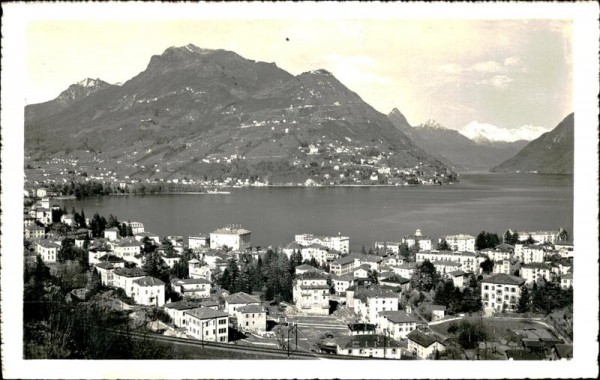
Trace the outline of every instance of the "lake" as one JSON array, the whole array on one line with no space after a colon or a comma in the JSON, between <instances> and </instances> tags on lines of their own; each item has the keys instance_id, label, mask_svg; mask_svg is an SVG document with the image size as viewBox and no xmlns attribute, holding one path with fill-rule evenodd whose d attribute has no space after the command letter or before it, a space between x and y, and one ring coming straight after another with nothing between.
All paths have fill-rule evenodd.
<instances>
[{"instance_id":1,"label":"lake","mask_svg":"<svg viewBox=\"0 0 600 380\"><path fill-rule=\"evenodd\" d=\"M284 245L294 240L295 233L309 233L329 235L339 233L350 236L351 249L359 250L363 245L370 246L377 240L398 241L406 234L413 234L417 228L435 239L442 235L464 233L475 236L482 230L503 234L506 229L553 230L563 227L571 234L573 227L573 177L561 175L487 173L485 174L461 174L460 183L446 186L400 187L275 188L232 189L230 194L196 194L111 196L59 201L69 212L73 206L90 218L95 212L107 217L112 214L122 221L138 221L144 223L146 230L161 235L188 235L206 234L227 224L239 224L252 231L253 246Z\"/></svg>"}]
</instances>

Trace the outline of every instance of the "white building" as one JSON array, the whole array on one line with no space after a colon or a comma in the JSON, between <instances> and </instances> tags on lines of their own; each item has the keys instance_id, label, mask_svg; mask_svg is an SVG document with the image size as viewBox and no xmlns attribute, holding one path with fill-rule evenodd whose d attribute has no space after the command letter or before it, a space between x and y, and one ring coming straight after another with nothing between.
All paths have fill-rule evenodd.
<instances>
[{"instance_id":1,"label":"white building","mask_svg":"<svg viewBox=\"0 0 600 380\"><path fill-rule=\"evenodd\" d=\"M55 243L48 240L42 240L36 243L36 254L39 255L44 263L53 263L57 262L58 258L58 252L61 247L61 245Z\"/></svg>"},{"instance_id":2,"label":"white building","mask_svg":"<svg viewBox=\"0 0 600 380\"><path fill-rule=\"evenodd\" d=\"M514 256L519 259L522 263L527 264L535 262L539 262L540 263L544 261L544 251L542 246L538 245L516 244L515 249Z\"/></svg>"},{"instance_id":3,"label":"white building","mask_svg":"<svg viewBox=\"0 0 600 380\"><path fill-rule=\"evenodd\" d=\"M572 241L562 241L560 242L556 242L554 245L555 249L558 251L559 255L563 258L572 259L574 256L574 245Z\"/></svg>"},{"instance_id":4,"label":"white building","mask_svg":"<svg viewBox=\"0 0 600 380\"><path fill-rule=\"evenodd\" d=\"M408 248L411 248L417 244L420 248L420 250L432 250L432 241L431 237L427 236L423 236L420 229L417 229L414 235L405 235L401 242L407 244Z\"/></svg>"},{"instance_id":5,"label":"white building","mask_svg":"<svg viewBox=\"0 0 600 380\"><path fill-rule=\"evenodd\" d=\"M189 248L194 250L203 248L209 246L209 237L205 235L199 235L195 236L189 236L188 239L188 246Z\"/></svg>"},{"instance_id":6,"label":"white building","mask_svg":"<svg viewBox=\"0 0 600 380\"><path fill-rule=\"evenodd\" d=\"M193 260L188 261L188 266L189 276L194 279L205 279L211 282L211 270L209 266L203 265L200 261L196 259L191 259Z\"/></svg>"},{"instance_id":7,"label":"white building","mask_svg":"<svg viewBox=\"0 0 600 380\"><path fill-rule=\"evenodd\" d=\"M508 311L515 311L521 294L521 290L526 280L520 277L504 274L496 274L482 280L481 285L482 302L484 308L492 308L497 311L501 311L504 309Z\"/></svg>"},{"instance_id":8,"label":"white building","mask_svg":"<svg viewBox=\"0 0 600 380\"><path fill-rule=\"evenodd\" d=\"M144 238L148 238L154 245L160 245L160 237L157 235L152 233L146 232L140 232L134 234L134 239L139 242L142 243L144 240Z\"/></svg>"},{"instance_id":9,"label":"white building","mask_svg":"<svg viewBox=\"0 0 600 380\"><path fill-rule=\"evenodd\" d=\"M144 224L140 222L137 222L134 221L130 222L124 222L127 226L131 225L132 232L134 235L142 233L146 232L145 231Z\"/></svg>"},{"instance_id":10,"label":"white building","mask_svg":"<svg viewBox=\"0 0 600 380\"><path fill-rule=\"evenodd\" d=\"M128 297L133 297L134 292L134 288L133 281L141 278L146 277L146 273L142 269L138 268L116 268L113 272L113 286L123 289Z\"/></svg>"},{"instance_id":11,"label":"white building","mask_svg":"<svg viewBox=\"0 0 600 380\"><path fill-rule=\"evenodd\" d=\"M432 262L438 261L453 262L461 264L460 270L461 269L467 272L478 273L480 269L479 264L485 260L485 258L480 256L473 252L445 251L423 251L416 254L416 262L420 263L426 260Z\"/></svg>"},{"instance_id":12,"label":"white building","mask_svg":"<svg viewBox=\"0 0 600 380\"><path fill-rule=\"evenodd\" d=\"M205 307L201 307L184 311L185 319L185 324L187 327L187 334L192 337L199 340L218 342L228 342L229 317L227 313Z\"/></svg>"},{"instance_id":13,"label":"white building","mask_svg":"<svg viewBox=\"0 0 600 380\"><path fill-rule=\"evenodd\" d=\"M398 311L382 311L378 313L377 328L378 333L385 334L396 340L405 339L408 334L416 329L418 320L415 318L409 315L404 311L396 310Z\"/></svg>"},{"instance_id":14,"label":"white building","mask_svg":"<svg viewBox=\"0 0 600 380\"><path fill-rule=\"evenodd\" d=\"M561 229L553 231L518 231L519 240L523 241L529 238L529 236L538 243L541 244L547 242L554 244L558 239L561 232Z\"/></svg>"},{"instance_id":15,"label":"white building","mask_svg":"<svg viewBox=\"0 0 600 380\"><path fill-rule=\"evenodd\" d=\"M331 279L335 289L336 294L340 294L345 293L346 289L347 289L353 285L354 285L354 276L350 274L342 275L343 276L338 276L334 274L331 274Z\"/></svg>"},{"instance_id":16,"label":"white building","mask_svg":"<svg viewBox=\"0 0 600 380\"><path fill-rule=\"evenodd\" d=\"M40 239L44 238L45 234L45 229L36 225L31 225L24 228L24 234L26 239Z\"/></svg>"},{"instance_id":17,"label":"white building","mask_svg":"<svg viewBox=\"0 0 600 380\"><path fill-rule=\"evenodd\" d=\"M399 295L395 293L378 289L357 288L353 295L353 305L355 313L359 316L360 321L368 323L376 323L379 312L386 311L398 311L398 299Z\"/></svg>"},{"instance_id":18,"label":"white building","mask_svg":"<svg viewBox=\"0 0 600 380\"><path fill-rule=\"evenodd\" d=\"M113 227L104 230L104 238L105 238L111 241L115 241L118 240L119 236L119 230L117 227Z\"/></svg>"},{"instance_id":19,"label":"white building","mask_svg":"<svg viewBox=\"0 0 600 380\"><path fill-rule=\"evenodd\" d=\"M568 289L568 288L573 286L573 274L571 273L569 273L562 276L561 277L561 287L564 289Z\"/></svg>"},{"instance_id":20,"label":"white building","mask_svg":"<svg viewBox=\"0 0 600 380\"><path fill-rule=\"evenodd\" d=\"M295 277L293 289L293 297L298 313L309 315L321 315L325 316L329 315L329 298L330 300L329 286L327 283L327 276L317 272L307 272Z\"/></svg>"},{"instance_id":21,"label":"white building","mask_svg":"<svg viewBox=\"0 0 600 380\"><path fill-rule=\"evenodd\" d=\"M412 276L418 265L414 262L411 262L407 263L401 264L392 268L393 272L401 277L410 279Z\"/></svg>"},{"instance_id":22,"label":"white building","mask_svg":"<svg viewBox=\"0 0 600 380\"><path fill-rule=\"evenodd\" d=\"M237 320L238 329L242 331L259 332L266 331L266 309L259 305L251 304L253 305L243 306L236 309L235 313Z\"/></svg>"},{"instance_id":23,"label":"white building","mask_svg":"<svg viewBox=\"0 0 600 380\"><path fill-rule=\"evenodd\" d=\"M417 330L412 332L407 336L408 342L408 351L420 359L424 359L433 358L436 352L441 352L445 351L445 345L433 336L427 335Z\"/></svg>"},{"instance_id":24,"label":"white building","mask_svg":"<svg viewBox=\"0 0 600 380\"><path fill-rule=\"evenodd\" d=\"M462 234L456 235L448 235L438 240L440 243L445 240L449 246L453 251L470 252L475 252L475 237L470 235Z\"/></svg>"},{"instance_id":25,"label":"white building","mask_svg":"<svg viewBox=\"0 0 600 380\"><path fill-rule=\"evenodd\" d=\"M303 246L308 246L315 243L320 244L342 253L349 253L349 237L340 235L336 236L319 236L311 234L299 234L295 236L295 242Z\"/></svg>"},{"instance_id":26,"label":"white building","mask_svg":"<svg viewBox=\"0 0 600 380\"><path fill-rule=\"evenodd\" d=\"M520 277L524 278L527 285L531 285L544 279L550 282L551 278L551 267L545 263L541 263L533 262L534 263L525 264L521 266L520 273Z\"/></svg>"},{"instance_id":27,"label":"white building","mask_svg":"<svg viewBox=\"0 0 600 380\"><path fill-rule=\"evenodd\" d=\"M199 301L189 300L183 300L175 302L167 303L164 305L164 309L171 318L173 323L176 327L186 327L186 320L185 311L200 307L201 306Z\"/></svg>"},{"instance_id":28,"label":"white building","mask_svg":"<svg viewBox=\"0 0 600 380\"><path fill-rule=\"evenodd\" d=\"M402 243L403 242L377 242L376 240L375 244L375 248L379 250L384 250L384 249L394 254L398 254L399 252L399 248Z\"/></svg>"},{"instance_id":29,"label":"white building","mask_svg":"<svg viewBox=\"0 0 600 380\"><path fill-rule=\"evenodd\" d=\"M350 256L345 256L337 259L333 261L330 265L330 269L331 273L340 276L348 274L353 273L355 266L355 261L354 257Z\"/></svg>"},{"instance_id":30,"label":"white building","mask_svg":"<svg viewBox=\"0 0 600 380\"><path fill-rule=\"evenodd\" d=\"M165 304L165 283L159 279L152 277L146 276L132 281L133 291L133 297L132 297L137 304L142 305L161 307Z\"/></svg>"},{"instance_id":31,"label":"white building","mask_svg":"<svg viewBox=\"0 0 600 380\"><path fill-rule=\"evenodd\" d=\"M250 249L251 247L251 231L242 228L228 227L224 227L210 233L210 249L218 249L226 247L236 251Z\"/></svg>"},{"instance_id":32,"label":"white building","mask_svg":"<svg viewBox=\"0 0 600 380\"><path fill-rule=\"evenodd\" d=\"M209 298L211 289L211 282L204 278L197 278L183 279L173 278L171 281L172 290L178 293L185 297L198 298Z\"/></svg>"},{"instance_id":33,"label":"white building","mask_svg":"<svg viewBox=\"0 0 600 380\"><path fill-rule=\"evenodd\" d=\"M515 267L510 263L512 262L508 259L504 259L504 260L494 262L493 273L494 274L505 273L503 274L511 275L514 273Z\"/></svg>"},{"instance_id":34,"label":"white building","mask_svg":"<svg viewBox=\"0 0 600 380\"><path fill-rule=\"evenodd\" d=\"M224 311L230 314L233 314L240 308L251 305L260 305L260 299L257 297L251 295L244 292L239 292L230 295L226 300L225 305Z\"/></svg>"},{"instance_id":35,"label":"white building","mask_svg":"<svg viewBox=\"0 0 600 380\"><path fill-rule=\"evenodd\" d=\"M134 256L139 255L141 251L140 243L134 239L130 238L126 238L120 240L115 243L114 248L114 254L119 257L127 261L134 261Z\"/></svg>"},{"instance_id":36,"label":"white building","mask_svg":"<svg viewBox=\"0 0 600 380\"><path fill-rule=\"evenodd\" d=\"M370 335L355 335L338 338L337 345L337 355L352 356L371 358L401 359L401 349L399 344L392 339L383 335Z\"/></svg>"}]
</instances>

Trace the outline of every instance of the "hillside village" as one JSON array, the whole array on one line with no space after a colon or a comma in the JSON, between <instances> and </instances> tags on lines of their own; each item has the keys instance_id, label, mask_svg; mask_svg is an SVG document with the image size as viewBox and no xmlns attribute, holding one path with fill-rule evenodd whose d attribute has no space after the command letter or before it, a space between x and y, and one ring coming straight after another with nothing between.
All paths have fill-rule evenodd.
<instances>
[{"instance_id":1,"label":"hillside village","mask_svg":"<svg viewBox=\"0 0 600 380\"><path fill-rule=\"evenodd\" d=\"M430 237L418 229L413 233L378 242L360 252L350 251L350 236L321 236L300 232L285 246L264 248L252 246L252 231L236 224L193 236L161 236L145 230L143 221L119 221L116 216L87 215L59 208L42 190L24 211L25 309L52 299L81 311L97 306L125 314L126 325L167 336L247 347L268 347L306 352L310 354L393 359L563 359L572 357L572 303L574 247L566 231L506 231L502 236L483 231L476 236L465 234ZM53 324L32 311L25 328L47 329ZM30 357L47 342L40 338L28 343Z\"/></svg>"}]
</instances>

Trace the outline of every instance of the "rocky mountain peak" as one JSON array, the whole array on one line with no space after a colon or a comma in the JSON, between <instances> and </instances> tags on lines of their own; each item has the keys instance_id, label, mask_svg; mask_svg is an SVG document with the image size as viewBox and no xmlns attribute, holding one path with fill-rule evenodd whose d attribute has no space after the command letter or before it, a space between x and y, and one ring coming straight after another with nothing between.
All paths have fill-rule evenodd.
<instances>
[{"instance_id":1,"label":"rocky mountain peak","mask_svg":"<svg viewBox=\"0 0 600 380\"><path fill-rule=\"evenodd\" d=\"M431 119L429 120L428 120L424 123L418 126L420 128L425 128L432 129L443 130L448 129L436 121L432 119Z\"/></svg>"}]
</instances>

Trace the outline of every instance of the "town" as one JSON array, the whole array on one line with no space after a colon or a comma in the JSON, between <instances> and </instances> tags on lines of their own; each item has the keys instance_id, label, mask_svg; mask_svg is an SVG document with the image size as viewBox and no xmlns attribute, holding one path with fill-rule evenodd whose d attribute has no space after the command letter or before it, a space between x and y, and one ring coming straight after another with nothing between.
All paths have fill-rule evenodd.
<instances>
[{"instance_id":1,"label":"town","mask_svg":"<svg viewBox=\"0 0 600 380\"><path fill-rule=\"evenodd\" d=\"M24 211L25 298L25 358L128 358L177 358L172 345L193 341L198 349L184 358L272 358L278 355L293 358L351 358L459 360L466 359L558 360L572 358L573 244L567 231L515 231L508 229L503 234L481 231L474 236L466 234L431 237L419 229L352 252L349 236L321 236L299 231L290 243L281 247L253 247L250 226L230 225L192 236L161 236L145 230L143 221L124 221L113 215L85 215L84 210L67 210L54 203L45 188L34 190Z\"/></svg>"}]
</instances>

